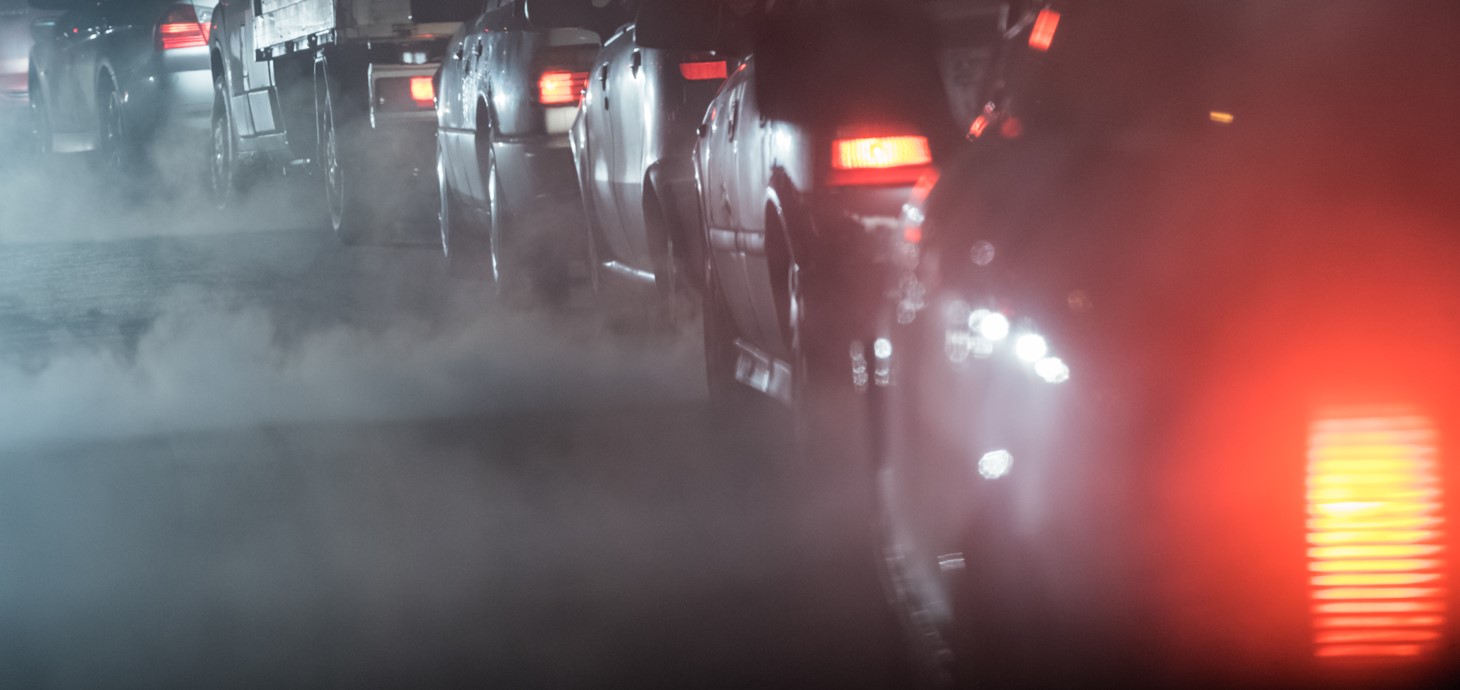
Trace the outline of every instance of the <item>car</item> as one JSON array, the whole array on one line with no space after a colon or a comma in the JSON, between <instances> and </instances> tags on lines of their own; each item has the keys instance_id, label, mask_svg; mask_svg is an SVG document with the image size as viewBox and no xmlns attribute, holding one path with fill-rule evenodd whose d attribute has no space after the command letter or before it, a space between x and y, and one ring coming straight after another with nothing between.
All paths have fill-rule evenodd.
<instances>
[{"instance_id":1,"label":"car","mask_svg":"<svg viewBox=\"0 0 1460 690\"><path fill-rule=\"evenodd\" d=\"M1452 273L1460 255L1454 183L1460 140L1446 122L1460 96L1433 87L1460 77L1447 40L1460 28L1460 12L1440 4L1349 1L1317 4L1182 0L1073 1L1033 7L1011 25L1014 36L995 70L1005 88L968 145L908 204L897 244L903 275L887 283L869 366L887 375L867 388L869 416L848 427L879 443L872 519L888 591L922 680L947 686L1454 687L1456 592L1446 575L1454 568L1455 462L1460 296Z\"/></svg>"},{"instance_id":2,"label":"car","mask_svg":"<svg viewBox=\"0 0 1460 690\"><path fill-rule=\"evenodd\" d=\"M900 211L919 180L934 170L939 156L960 138L939 72L935 35L921 4L856 2L805 7L782 3L757 23L752 52L736 66L706 111L693 157L706 254L701 270L706 371L711 398L733 410L760 393L793 406L798 426L828 411L852 390L854 379L850 346L864 335L868 325L858 319L881 297L879 276L891 267L888 237L899 230Z\"/></svg>"},{"instance_id":3,"label":"car","mask_svg":"<svg viewBox=\"0 0 1460 690\"><path fill-rule=\"evenodd\" d=\"M590 269L594 284L611 275L655 287L663 303L672 309L689 300L689 287L698 283L705 255L692 157L698 127L712 99L743 51L744 33L717 24L710 27L688 27L685 22L707 18L701 13L682 14L688 5L680 0L641 4L636 21L619 28L605 42L594 63L571 139L589 229ZM662 32L676 39L673 45L657 46L641 42L637 28L645 22L664 22Z\"/></svg>"},{"instance_id":4,"label":"car","mask_svg":"<svg viewBox=\"0 0 1460 690\"><path fill-rule=\"evenodd\" d=\"M92 3L73 0L30 0L34 7L62 11L52 27L41 26L31 51L27 90L34 113L37 142L43 150L58 152L97 152L108 169L120 173L145 163L146 148L155 140L206 142L213 96L207 43L215 0L100 0Z\"/></svg>"},{"instance_id":5,"label":"car","mask_svg":"<svg viewBox=\"0 0 1460 690\"><path fill-rule=\"evenodd\" d=\"M471 0L445 0L417 5L402 2L376 3L363 0L304 0L284 4L222 0L214 14L209 49L211 59L210 144L207 148L213 204L221 211L232 211L252 185L268 174L303 173L321 203L304 207L300 225L312 225L320 215L337 238L347 244L387 239L404 225L408 235L423 232L433 238L435 105L434 78L449 36L477 7Z\"/></svg>"},{"instance_id":6,"label":"car","mask_svg":"<svg viewBox=\"0 0 1460 690\"><path fill-rule=\"evenodd\" d=\"M571 259L583 256L574 240L583 221L577 182L568 136L600 45L602 28L621 7L613 4L595 6L584 0L488 0L482 12L453 36L437 79L437 168L440 181L440 233L442 250L454 275L488 278L498 288L563 286Z\"/></svg>"}]
</instances>

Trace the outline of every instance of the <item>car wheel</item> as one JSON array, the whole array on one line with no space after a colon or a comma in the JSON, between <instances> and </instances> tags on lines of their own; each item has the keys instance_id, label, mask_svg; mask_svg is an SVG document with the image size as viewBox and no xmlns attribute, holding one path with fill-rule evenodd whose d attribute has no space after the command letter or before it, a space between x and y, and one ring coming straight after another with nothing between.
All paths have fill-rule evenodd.
<instances>
[{"instance_id":1,"label":"car wheel","mask_svg":"<svg viewBox=\"0 0 1460 690\"><path fill-rule=\"evenodd\" d=\"M215 85L220 98L215 99L212 118L209 165L211 195L214 206L219 210L230 210L238 205L244 182L241 168L237 156L237 140L226 103L222 101L223 87L221 80Z\"/></svg>"},{"instance_id":2,"label":"car wheel","mask_svg":"<svg viewBox=\"0 0 1460 690\"><path fill-rule=\"evenodd\" d=\"M53 145L49 114L45 105L44 94L40 89L38 81L32 72L28 85L30 95L29 108L31 136L30 145L32 152L39 154L47 154L52 152Z\"/></svg>"},{"instance_id":3,"label":"car wheel","mask_svg":"<svg viewBox=\"0 0 1460 690\"><path fill-rule=\"evenodd\" d=\"M655 259L655 287L663 320L670 328L693 318L692 297L681 253L674 240L674 234L670 228L665 213L657 201L651 201L646 210L646 220L658 227L650 232L650 238L659 233L663 238L659 254Z\"/></svg>"},{"instance_id":4,"label":"car wheel","mask_svg":"<svg viewBox=\"0 0 1460 690\"><path fill-rule=\"evenodd\" d=\"M444 147L438 138L437 155L437 170L440 200L439 219L442 252L447 261L448 271L453 277L482 280L490 276L490 261L481 229L473 226L470 211L461 203L447 178L446 170L447 162Z\"/></svg>"},{"instance_id":5,"label":"car wheel","mask_svg":"<svg viewBox=\"0 0 1460 690\"><path fill-rule=\"evenodd\" d=\"M495 292L500 296L513 294L525 287L522 283L527 258L518 243L522 239L514 235L510 224L507 220L501 182L495 154L489 142L479 147L479 160L486 160L482 170L483 186L487 196L484 200L485 226L489 249L488 260L489 273Z\"/></svg>"},{"instance_id":6,"label":"car wheel","mask_svg":"<svg viewBox=\"0 0 1460 690\"><path fill-rule=\"evenodd\" d=\"M112 172L119 175L125 174L133 168L136 162L134 143L129 135L125 120L124 109L119 92L112 86L104 91L100 121L100 136L99 149L103 164Z\"/></svg>"},{"instance_id":7,"label":"car wheel","mask_svg":"<svg viewBox=\"0 0 1460 690\"><path fill-rule=\"evenodd\" d=\"M358 244L369 238L374 230L373 219L366 204L368 192L363 175L366 168L351 161L353 150L356 123L345 117L342 106L343 97L333 79L326 79L322 101L319 109L320 157L326 204L331 228L337 238L344 244Z\"/></svg>"}]
</instances>

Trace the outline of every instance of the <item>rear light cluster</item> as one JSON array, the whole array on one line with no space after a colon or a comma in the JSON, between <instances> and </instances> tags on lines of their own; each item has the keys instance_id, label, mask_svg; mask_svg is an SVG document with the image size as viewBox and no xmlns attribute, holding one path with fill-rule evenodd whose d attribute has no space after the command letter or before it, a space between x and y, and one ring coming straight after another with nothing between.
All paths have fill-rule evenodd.
<instances>
[{"instance_id":1,"label":"rear light cluster","mask_svg":"<svg viewBox=\"0 0 1460 690\"><path fill-rule=\"evenodd\" d=\"M545 70L541 73L538 84L538 100L540 104L550 106L576 105L581 101L582 94L588 85L589 73L554 68Z\"/></svg>"},{"instance_id":2,"label":"rear light cluster","mask_svg":"<svg viewBox=\"0 0 1460 690\"><path fill-rule=\"evenodd\" d=\"M1061 17L1059 12L1049 9L1045 9L1039 12L1033 25L1028 44L1034 50L1040 52L1046 52L1051 48Z\"/></svg>"},{"instance_id":3,"label":"rear light cluster","mask_svg":"<svg viewBox=\"0 0 1460 690\"><path fill-rule=\"evenodd\" d=\"M914 184L930 170L932 163L931 147L927 138L919 135L901 134L877 136L865 136L860 133L838 137L832 143L830 184L837 186Z\"/></svg>"},{"instance_id":4,"label":"rear light cluster","mask_svg":"<svg viewBox=\"0 0 1460 690\"><path fill-rule=\"evenodd\" d=\"M1436 432L1430 420L1418 414L1335 415L1317 421L1311 426L1307 486L1309 559L1315 655L1326 658L1398 658L1422 656L1440 646L1446 621L1445 547L1443 541L1443 505Z\"/></svg>"},{"instance_id":5,"label":"rear light cluster","mask_svg":"<svg viewBox=\"0 0 1460 690\"><path fill-rule=\"evenodd\" d=\"M427 75L380 77L374 83L375 109L381 112L408 112L425 109L435 109L435 92L434 77Z\"/></svg>"},{"instance_id":6,"label":"rear light cluster","mask_svg":"<svg viewBox=\"0 0 1460 690\"><path fill-rule=\"evenodd\" d=\"M156 37L156 48L163 51L207 46L211 31L211 9L198 10L192 4L178 4L170 6L159 22Z\"/></svg>"},{"instance_id":7,"label":"rear light cluster","mask_svg":"<svg viewBox=\"0 0 1460 690\"><path fill-rule=\"evenodd\" d=\"M725 60L717 61L697 61L681 63L679 67L682 77L687 80L692 81L725 80L728 76L728 67Z\"/></svg>"}]
</instances>

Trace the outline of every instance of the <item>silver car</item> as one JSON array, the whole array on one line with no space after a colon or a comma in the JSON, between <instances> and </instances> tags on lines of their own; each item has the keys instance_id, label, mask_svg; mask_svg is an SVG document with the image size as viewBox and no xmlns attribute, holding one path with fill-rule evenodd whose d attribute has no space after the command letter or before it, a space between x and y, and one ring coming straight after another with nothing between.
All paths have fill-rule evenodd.
<instances>
[{"instance_id":1,"label":"silver car","mask_svg":"<svg viewBox=\"0 0 1460 690\"><path fill-rule=\"evenodd\" d=\"M37 139L42 149L60 152L99 151L110 166L119 170L136 165L145 146L164 133L170 138L196 139L199 150L207 139L213 96L208 42L215 0L178 1L174 0L30 0L33 6L64 10L49 30L38 25L30 59L29 93Z\"/></svg>"}]
</instances>

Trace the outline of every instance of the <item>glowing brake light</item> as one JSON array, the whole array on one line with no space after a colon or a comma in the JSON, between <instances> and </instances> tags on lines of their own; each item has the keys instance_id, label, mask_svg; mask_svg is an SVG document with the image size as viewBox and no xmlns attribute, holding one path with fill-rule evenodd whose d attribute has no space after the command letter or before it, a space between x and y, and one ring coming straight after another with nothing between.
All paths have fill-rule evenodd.
<instances>
[{"instance_id":1,"label":"glowing brake light","mask_svg":"<svg viewBox=\"0 0 1460 690\"><path fill-rule=\"evenodd\" d=\"M160 21L157 30L156 48L163 51L187 48L205 47L210 39L211 23L202 20L193 6L189 4L178 4L169 8Z\"/></svg>"},{"instance_id":2,"label":"glowing brake light","mask_svg":"<svg viewBox=\"0 0 1460 690\"><path fill-rule=\"evenodd\" d=\"M679 69L684 79L692 81L723 80L729 76L726 61L685 62L680 64Z\"/></svg>"},{"instance_id":3,"label":"glowing brake light","mask_svg":"<svg viewBox=\"0 0 1460 690\"><path fill-rule=\"evenodd\" d=\"M1033 50L1040 52L1047 52L1052 45L1061 17L1059 12L1046 8L1039 12L1033 26L1028 44Z\"/></svg>"},{"instance_id":4,"label":"glowing brake light","mask_svg":"<svg viewBox=\"0 0 1460 690\"><path fill-rule=\"evenodd\" d=\"M582 92L587 88L589 77L588 72L574 72L558 69L545 70L541 75L538 83L539 91L539 103L550 106L569 105L576 105L581 99Z\"/></svg>"},{"instance_id":5,"label":"glowing brake light","mask_svg":"<svg viewBox=\"0 0 1460 690\"><path fill-rule=\"evenodd\" d=\"M1394 414L1338 416L1317 420L1310 429L1307 491L1309 559L1315 655L1319 657L1384 658L1420 656L1440 646L1446 624L1445 548L1443 540L1443 507L1436 433L1429 419L1418 414Z\"/></svg>"},{"instance_id":6,"label":"glowing brake light","mask_svg":"<svg viewBox=\"0 0 1460 690\"><path fill-rule=\"evenodd\" d=\"M410 78L410 94L413 101L418 105L425 107L434 105L435 96L434 87L434 79L430 76L416 76Z\"/></svg>"},{"instance_id":7,"label":"glowing brake light","mask_svg":"<svg viewBox=\"0 0 1460 690\"><path fill-rule=\"evenodd\" d=\"M926 138L921 136L896 136L892 137L873 137L835 140L832 167L839 170L878 169L927 165L932 162L930 147Z\"/></svg>"},{"instance_id":8,"label":"glowing brake light","mask_svg":"<svg viewBox=\"0 0 1460 690\"><path fill-rule=\"evenodd\" d=\"M927 173L932 163L931 147L926 137L917 135L875 136L842 136L832 141L831 170L829 183L835 186L854 185L875 185L914 184Z\"/></svg>"}]
</instances>

